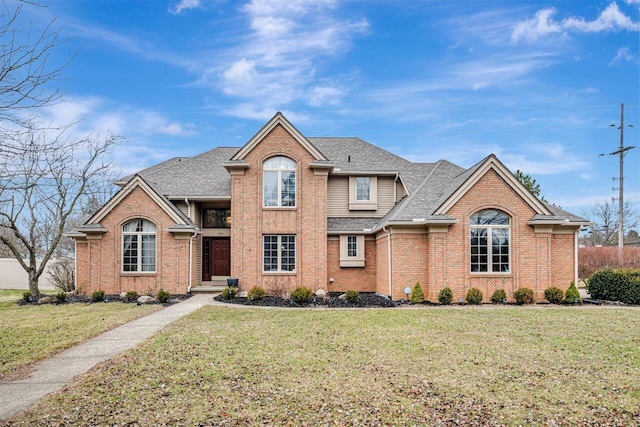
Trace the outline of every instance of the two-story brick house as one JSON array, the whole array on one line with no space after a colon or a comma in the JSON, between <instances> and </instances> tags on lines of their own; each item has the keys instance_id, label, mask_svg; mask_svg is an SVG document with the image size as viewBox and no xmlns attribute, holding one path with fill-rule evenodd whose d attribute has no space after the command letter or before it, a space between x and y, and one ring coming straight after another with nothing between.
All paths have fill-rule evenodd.
<instances>
[{"instance_id":1,"label":"two-story brick house","mask_svg":"<svg viewBox=\"0 0 640 427\"><path fill-rule=\"evenodd\" d=\"M478 286L487 301L495 289L504 288L509 296L520 287L531 287L540 301L549 285L566 289L577 276L577 233L587 221L535 198L493 154L466 170L444 160L433 163L413 163L357 138L312 138L304 136L279 112L243 147L220 147L191 158L174 158L147 169L118 183L122 188L101 210L72 234L76 241L77 286L86 293L99 289L111 294L135 289L139 294L163 288L175 295L210 288L230 277L238 279L240 287L246 290L257 284L267 288L303 285L315 290L376 292L397 299L404 298L403 289L420 281L428 300L435 301L438 291L447 285L452 288L456 299L463 298L469 288Z\"/></svg>"}]
</instances>

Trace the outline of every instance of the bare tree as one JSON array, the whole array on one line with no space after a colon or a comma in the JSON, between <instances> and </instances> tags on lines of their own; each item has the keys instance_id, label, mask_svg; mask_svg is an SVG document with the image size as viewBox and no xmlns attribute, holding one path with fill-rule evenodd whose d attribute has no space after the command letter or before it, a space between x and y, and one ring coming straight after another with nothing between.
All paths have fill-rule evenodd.
<instances>
[{"instance_id":1,"label":"bare tree","mask_svg":"<svg viewBox=\"0 0 640 427\"><path fill-rule=\"evenodd\" d=\"M50 83L56 80L74 55L59 66L50 66L50 56L55 49L66 41L61 39L61 27L57 25L56 20L51 20L42 30L35 30L32 23L22 19L24 6L38 7L37 2L8 2L3 0L0 6L0 123L3 131L19 132L24 128L29 128L33 125L32 116L29 112L41 107L53 104L61 100L61 95L56 88L51 88ZM11 147L4 147L6 151Z\"/></svg>"},{"instance_id":2,"label":"bare tree","mask_svg":"<svg viewBox=\"0 0 640 427\"><path fill-rule=\"evenodd\" d=\"M583 235L581 239L583 244L590 246L596 245L611 246L616 245L618 241L619 224L618 205L612 200L611 202L597 203L596 206L587 211L583 212L583 216L589 219L593 224L589 229L587 233ZM638 226L639 221L637 212L633 208L629 201L625 202L623 213L625 228L632 229Z\"/></svg>"},{"instance_id":3,"label":"bare tree","mask_svg":"<svg viewBox=\"0 0 640 427\"><path fill-rule=\"evenodd\" d=\"M6 172L0 176L0 240L11 252L28 274L29 289L34 297L39 295L38 280L61 239L68 219L77 213L79 207L95 185L102 182L105 175L109 170L110 164L104 162L104 155L121 139L114 136L103 138L95 135L78 140L68 138L65 130L55 135L46 130L37 130L37 126L29 128L10 141L4 140L11 148L10 152L20 152L21 156L0 156L0 169ZM26 250L26 254L21 253L21 246Z\"/></svg>"}]
</instances>

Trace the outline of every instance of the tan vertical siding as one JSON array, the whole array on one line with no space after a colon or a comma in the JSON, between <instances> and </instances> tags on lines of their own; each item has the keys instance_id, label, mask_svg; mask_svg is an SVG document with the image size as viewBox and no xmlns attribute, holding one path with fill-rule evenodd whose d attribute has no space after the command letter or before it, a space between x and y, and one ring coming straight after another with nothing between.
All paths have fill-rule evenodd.
<instances>
[{"instance_id":1,"label":"tan vertical siding","mask_svg":"<svg viewBox=\"0 0 640 427\"><path fill-rule=\"evenodd\" d=\"M394 177L388 176L378 177L377 182L377 197L378 208L374 211L349 211L349 177L345 176L331 176L328 182L327 209L327 217L382 217L388 213L395 205L394 194Z\"/></svg>"}]
</instances>

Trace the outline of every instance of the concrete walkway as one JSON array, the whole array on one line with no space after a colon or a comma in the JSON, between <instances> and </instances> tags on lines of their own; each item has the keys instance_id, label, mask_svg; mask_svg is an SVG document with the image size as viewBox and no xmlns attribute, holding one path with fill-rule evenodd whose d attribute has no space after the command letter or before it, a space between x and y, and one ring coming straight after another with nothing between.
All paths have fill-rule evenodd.
<instances>
[{"instance_id":1,"label":"concrete walkway","mask_svg":"<svg viewBox=\"0 0 640 427\"><path fill-rule=\"evenodd\" d=\"M36 365L33 373L27 378L5 383L0 383L0 423L27 408L41 398L48 394L58 390L71 383L77 375L85 373L94 366L136 346L171 323L195 311L203 306L214 304L213 296L209 294L199 294L177 304L172 305L159 311L130 322L109 331L54 356Z\"/></svg>"}]
</instances>

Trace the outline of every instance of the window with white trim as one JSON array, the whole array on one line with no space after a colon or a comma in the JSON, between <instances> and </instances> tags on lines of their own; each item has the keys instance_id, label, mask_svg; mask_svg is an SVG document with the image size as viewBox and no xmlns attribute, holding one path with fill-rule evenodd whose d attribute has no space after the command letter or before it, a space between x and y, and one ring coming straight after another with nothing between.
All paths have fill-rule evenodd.
<instances>
[{"instance_id":1,"label":"window with white trim","mask_svg":"<svg viewBox=\"0 0 640 427\"><path fill-rule=\"evenodd\" d=\"M349 176L349 210L377 210L377 183L378 181L376 176Z\"/></svg>"},{"instance_id":2,"label":"window with white trim","mask_svg":"<svg viewBox=\"0 0 640 427\"><path fill-rule=\"evenodd\" d=\"M344 235L340 237L340 267L365 267L365 240L364 235Z\"/></svg>"},{"instance_id":3,"label":"window with white trim","mask_svg":"<svg viewBox=\"0 0 640 427\"><path fill-rule=\"evenodd\" d=\"M371 201L370 177L356 177L356 201Z\"/></svg>"},{"instance_id":4,"label":"window with white trim","mask_svg":"<svg viewBox=\"0 0 640 427\"><path fill-rule=\"evenodd\" d=\"M296 266L296 235L263 235L263 272L295 272Z\"/></svg>"},{"instance_id":5,"label":"window with white trim","mask_svg":"<svg viewBox=\"0 0 640 427\"><path fill-rule=\"evenodd\" d=\"M470 261L472 273L510 273L510 217L503 212L493 209L486 209L478 212L471 216L470 221Z\"/></svg>"},{"instance_id":6,"label":"window with white trim","mask_svg":"<svg viewBox=\"0 0 640 427\"><path fill-rule=\"evenodd\" d=\"M296 163L287 157L279 156L271 158L264 162L263 167L263 207L296 207Z\"/></svg>"},{"instance_id":7,"label":"window with white trim","mask_svg":"<svg viewBox=\"0 0 640 427\"><path fill-rule=\"evenodd\" d=\"M137 272L152 273L156 271L156 225L150 221L142 218L138 218L129 221L122 226L122 272Z\"/></svg>"}]
</instances>

